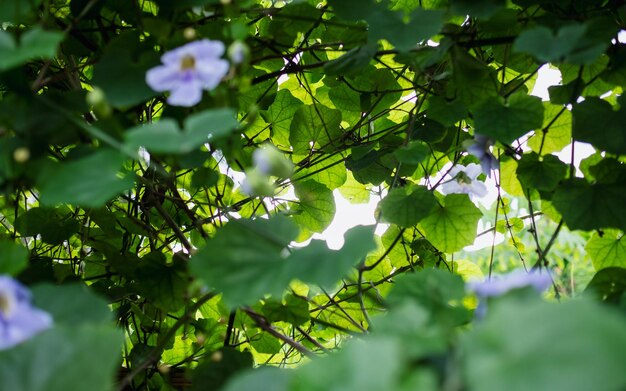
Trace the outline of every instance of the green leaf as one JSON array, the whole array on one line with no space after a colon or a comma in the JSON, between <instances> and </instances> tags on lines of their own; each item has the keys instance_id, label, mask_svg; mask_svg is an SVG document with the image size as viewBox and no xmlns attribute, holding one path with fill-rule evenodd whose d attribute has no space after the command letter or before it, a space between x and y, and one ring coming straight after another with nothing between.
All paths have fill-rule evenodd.
<instances>
[{"instance_id":1,"label":"green leaf","mask_svg":"<svg viewBox=\"0 0 626 391\"><path fill-rule=\"evenodd\" d=\"M135 127L128 130L125 137L126 141L125 146L132 150L136 149L141 146L154 153L186 154L209 142L213 142L228 137L238 125L235 116L233 109L223 108L202 111L188 117L185 122L184 131L180 130L175 120L166 117L155 123Z\"/></svg>"},{"instance_id":2,"label":"green leaf","mask_svg":"<svg viewBox=\"0 0 626 391\"><path fill-rule=\"evenodd\" d=\"M207 385L211 385L212 389L219 389L233 376L247 369L252 368L253 364L253 359L251 353L246 351L242 352L232 348L224 348L219 351L220 360L214 360L210 358L205 359L192 371L192 391L206 390Z\"/></svg>"},{"instance_id":3,"label":"green leaf","mask_svg":"<svg viewBox=\"0 0 626 391\"><path fill-rule=\"evenodd\" d=\"M616 228L626 230L626 183L600 184L590 185L581 179L575 178L567 181L558 186L552 200L553 205L562 216L568 227L572 230L589 230L601 228Z\"/></svg>"},{"instance_id":4,"label":"green leaf","mask_svg":"<svg viewBox=\"0 0 626 391\"><path fill-rule=\"evenodd\" d=\"M203 280L212 288L224 293L224 301L231 306L250 304L268 294L275 298L279 297L293 279L328 287L334 284L375 247L373 239L373 227L355 227L346 233L344 246L339 250L329 250L323 241L313 241L305 248L295 249L289 257L284 257L283 250L293 239L296 229L290 220L282 216L277 216L270 219L236 220L231 222L217 232L216 236L203 248L191 258L190 267L192 274Z\"/></svg>"},{"instance_id":5,"label":"green leaf","mask_svg":"<svg viewBox=\"0 0 626 391\"><path fill-rule=\"evenodd\" d=\"M431 151L429 146L425 143L420 141L411 141L406 145L401 147L394 151L394 155L400 162L405 163L411 165L416 165L423 162L429 155Z\"/></svg>"},{"instance_id":6,"label":"green leaf","mask_svg":"<svg viewBox=\"0 0 626 391\"><path fill-rule=\"evenodd\" d=\"M572 111L573 117L573 136L575 140L587 142L602 150L617 154L626 154L626 133L623 129L623 125L626 120L626 108L622 96L619 99L620 108L616 110L607 102L601 99L593 97L588 97L585 101L575 105Z\"/></svg>"},{"instance_id":7,"label":"green leaf","mask_svg":"<svg viewBox=\"0 0 626 391\"><path fill-rule=\"evenodd\" d=\"M521 182L525 189L536 189L542 191L552 191L562 179L564 179L568 171L568 165L564 163L557 157L553 155L546 155L540 158L536 153L532 152L523 155L521 160L518 162L517 173L519 181Z\"/></svg>"},{"instance_id":8,"label":"green leaf","mask_svg":"<svg viewBox=\"0 0 626 391\"><path fill-rule=\"evenodd\" d=\"M454 252L460 250L464 247L473 243L476 236L476 231L478 222L482 215L480 211L471 201L467 195L463 194L450 194L444 198L440 205L435 206L429 215L424 219L420 223L426 238L439 250L443 252Z\"/></svg>"},{"instance_id":9,"label":"green leaf","mask_svg":"<svg viewBox=\"0 0 626 391\"><path fill-rule=\"evenodd\" d=\"M292 385L291 390L296 391L360 390L358 391L366 391L395 390L399 383L404 355L400 341L392 338L369 337L366 341L353 340L338 353L314 361L298 369Z\"/></svg>"},{"instance_id":10,"label":"green leaf","mask_svg":"<svg viewBox=\"0 0 626 391\"><path fill-rule=\"evenodd\" d=\"M289 384L295 372L287 369L281 369L269 366L264 366L257 369L247 371L230 378L227 382L222 391L256 391L260 390L287 391L291 390Z\"/></svg>"},{"instance_id":11,"label":"green leaf","mask_svg":"<svg viewBox=\"0 0 626 391\"><path fill-rule=\"evenodd\" d=\"M326 288L331 288L341 277L345 275L358 263L364 260L367 253L375 249L374 226L357 226L347 231L344 238L345 242L340 250L330 250L324 241L314 240L306 247L298 249L294 249L288 259L286 270L287 275L305 282L317 285Z\"/></svg>"},{"instance_id":12,"label":"green leaf","mask_svg":"<svg viewBox=\"0 0 626 391\"><path fill-rule=\"evenodd\" d=\"M331 148L341 135L340 125L341 121L341 111L318 104L315 105L308 105L299 107L296 111L293 117L290 128L289 140L293 148L294 154L308 155L312 142L315 149L326 149Z\"/></svg>"},{"instance_id":13,"label":"green leaf","mask_svg":"<svg viewBox=\"0 0 626 391\"><path fill-rule=\"evenodd\" d=\"M214 288L223 293L225 302L232 306L250 304L268 294L279 296L291 279L283 273L285 260L281 253L291 241L295 239L298 231L293 222L284 216L276 216L270 219L242 220L234 220L222 227L211 240L190 259L190 271L194 276L203 280L210 288Z\"/></svg>"},{"instance_id":14,"label":"green leaf","mask_svg":"<svg viewBox=\"0 0 626 391\"><path fill-rule=\"evenodd\" d=\"M376 44L372 43L357 47L349 51L345 54L338 58L329 62L324 65L324 71L331 76L335 75L354 76L360 71L367 67L367 66L373 58L377 51L378 47Z\"/></svg>"},{"instance_id":15,"label":"green leaf","mask_svg":"<svg viewBox=\"0 0 626 391\"><path fill-rule=\"evenodd\" d=\"M303 102L293 96L290 91L285 89L278 92L273 102L267 111L266 120L271 125L272 139L276 146L288 148L290 145L290 129L293 118L298 108L304 105Z\"/></svg>"},{"instance_id":16,"label":"green leaf","mask_svg":"<svg viewBox=\"0 0 626 391\"><path fill-rule=\"evenodd\" d=\"M34 12L43 0L31 0L27 1L21 0L3 0L0 4L0 23L8 22L14 24L18 24L27 20L29 16L33 15Z\"/></svg>"},{"instance_id":17,"label":"green leaf","mask_svg":"<svg viewBox=\"0 0 626 391\"><path fill-rule=\"evenodd\" d=\"M335 205L333 192L324 185L314 181L307 181L294 183L295 194L299 201L293 205L293 219L301 229L300 235L298 236L297 241L301 241L305 240L314 232L321 233L329 226L333 219L335 214Z\"/></svg>"},{"instance_id":18,"label":"green leaf","mask_svg":"<svg viewBox=\"0 0 626 391\"><path fill-rule=\"evenodd\" d=\"M491 16L500 9L504 7L506 3L504 0L450 0L451 11L459 15L469 15L473 17L483 18L487 18Z\"/></svg>"},{"instance_id":19,"label":"green leaf","mask_svg":"<svg viewBox=\"0 0 626 391\"><path fill-rule=\"evenodd\" d=\"M379 9L369 15L366 19L369 25L369 37L371 41L375 42L381 39L386 39L400 51L408 51L417 47L417 44L430 38L439 33L443 25L443 18L444 12L439 10L433 10L417 9L410 13L407 23L405 20L403 13L390 11L385 8L386 3L380 3Z\"/></svg>"},{"instance_id":20,"label":"green leaf","mask_svg":"<svg viewBox=\"0 0 626 391\"><path fill-rule=\"evenodd\" d=\"M623 232L611 229L603 231L602 235L596 232L586 244L585 250L591 259L596 270L599 270L610 267L617 267L626 268L626 239L622 240L624 236Z\"/></svg>"},{"instance_id":21,"label":"green leaf","mask_svg":"<svg viewBox=\"0 0 626 391\"><path fill-rule=\"evenodd\" d=\"M95 152L86 157L71 161L48 165L39 177L38 181L43 205L52 205L60 203L66 203L95 208L103 205L112 198L122 192L130 189L134 184L134 180L129 175L120 180L118 173L125 159L122 154L116 151L104 149Z\"/></svg>"},{"instance_id":22,"label":"green leaf","mask_svg":"<svg viewBox=\"0 0 626 391\"><path fill-rule=\"evenodd\" d=\"M26 267L28 263L29 253L28 249L20 245L10 241L0 240L0 275L4 274L15 276Z\"/></svg>"},{"instance_id":23,"label":"green leaf","mask_svg":"<svg viewBox=\"0 0 626 391\"><path fill-rule=\"evenodd\" d=\"M497 140L507 144L522 136L531 130L538 129L543 125L544 108L540 98L526 95L522 93L518 93L510 96L506 102L502 98L494 97L487 99L474 109L474 121L476 132Z\"/></svg>"},{"instance_id":24,"label":"green leaf","mask_svg":"<svg viewBox=\"0 0 626 391\"><path fill-rule=\"evenodd\" d=\"M58 286L45 284L34 286L32 290L34 301L34 305L46 311L53 317L55 325L59 325L73 327L91 324L96 325L109 323L113 317L113 313L109 310L107 301L95 294L83 284L74 284Z\"/></svg>"},{"instance_id":25,"label":"green leaf","mask_svg":"<svg viewBox=\"0 0 626 391\"><path fill-rule=\"evenodd\" d=\"M593 277L585 289L584 294L590 296L596 299L611 303L619 304L623 297L624 292L626 292L626 269L618 267L608 267L598 271Z\"/></svg>"},{"instance_id":26,"label":"green leaf","mask_svg":"<svg viewBox=\"0 0 626 391\"><path fill-rule=\"evenodd\" d=\"M585 391L589 390L608 391L623 389L626 385L626 373L621 369L626 358L626 323L623 317L591 302L581 301L568 301L560 303L530 302L520 305L517 297L506 300L490 303L486 318L462 339L462 349L465 353L462 361L465 375L470 390L490 391L525 391L530 389L540 391L566 390L571 391Z\"/></svg>"},{"instance_id":27,"label":"green leaf","mask_svg":"<svg viewBox=\"0 0 626 391\"><path fill-rule=\"evenodd\" d=\"M400 277L388 297L389 303L394 307L408 301L416 302L438 320L440 325L454 327L468 320L469 312L462 304L462 300L465 295L465 284L461 276L441 269L423 269L410 274L406 274Z\"/></svg>"},{"instance_id":28,"label":"green leaf","mask_svg":"<svg viewBox=\"0 0 626 391\"><path fill-rule=\"evenodd\" d=\"M381 212L384 220L402 227L412 227L426 217L437 203L435 197L432 192L423 186L411 185L392 189L380 203Z\"/></svg>"},{"instance_id":29,"label":"green leaf","mask_svg":"<svg viewBox=\"0 0 626 391\"><path fill-rule=\"evenodd\" d=\"M33 288L34 304L51 314L54 320L52 329L42 332L26 342L6 351L0 351L0 389L20 391L58 391L86 389L100 391L108 391L112 390L119 365L123 339L122 334L111 322L112 314L105 301L88 292L84 286L75 285L65 286L42 285Z\"/></svg>"},{"instance_id":30,"label":"green leaf","mask_svg":"<svg viewBox=\"0 0 626 391\"><path fill-rule=\"evenodd\" d=\"M39 335L23 344L6 351L0 351L0 388L15 391L56 391L79 390L109 391L113 389L115 376L119 367L119 357L122 346L122 334L112 326L97 324L74 329L62 328L55 328Z\"/></svg>"},{"instance_id":31,"label":"green leaf","mask_svg":"<svg viewBox=\"0 0 626 391\"><path fill-rule=\"evenodd\" d=\"M15 223L16 230L24 236L34 236L41 235L41 238L44 242L56 245L60 244L65 240L69 239L71 235L79 231L80 227L79 223L72 216L71 210L62 207L55 209L39 207L35 207L27 211L19 216Z\"/></svg>"},{"instance_id":32,"label":"green leaf","mask_svg":"<svg viewBox=\"0 0 626 391\"><path fill-rule=\"evenodd\" d=\"M452 126L457 122L465 118L467 114L467 109L464 104L457 100L448 101L443 97L436 95L429 97L427 110L428 117L446 126Z\"/></svg>"},{"instance_id":33,"label":"green leaf","mask_svg":"<svg viewBox=\"0 0 626 391\"><path fill-rule=\"evenodd\" d=\"M287 322L295 326L299 326L309 321L310 319L309 305L307 301L292 294L288 294L282 301L273 300L271 299L265 300L262 309L263 314L269 322L273 322L282 321Z\"/></svg>"},{"instance_id":34,"label":"green leaf","mask_svg":"<svg viewBox=\"0 0 626 391\"><path fill-rule=\"evenodd\" d=\"M572 123L572 113L561 105L557 105L544 102L545 113L544 118L544 122L541 130L536 129L534 134L530 139L528 143L530 147L533 151L543 155L560 151L565 147L571 143Z\"/></svg>"},{"instance_id":35,"label":"green leaf","mask_svg":"<svg viewBox=\"0 0 626 391\"><path fill-rule=\"evenodd\" d=\"M18 46L10 33L0 29L0 72L25 63L31 60L39 58L49 59L56 55L57 47L64 38L64 34L60 32L56 32L44 31L39 27L35 27L30 30L26 31L21 38ZM3 10L0 7L0 17Z\"/></svg>"}]
</instances>

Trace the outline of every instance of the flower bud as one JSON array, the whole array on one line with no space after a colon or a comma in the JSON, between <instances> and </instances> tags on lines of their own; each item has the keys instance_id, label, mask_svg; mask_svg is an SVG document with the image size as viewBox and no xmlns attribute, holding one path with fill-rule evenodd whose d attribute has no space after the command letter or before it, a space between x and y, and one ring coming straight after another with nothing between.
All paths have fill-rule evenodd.
<instances>
[{"instance_id":1,"label":"flower bud","mask_svg":"<svg viewBox=\"0 0 626 391\"><path fill-rule=\"evenodd\" d=\"M18 163L24 163L29 160L30 156L30 151L28 148L24 147L19 147L14 150L13 155L13 159Z\"/></svg>"},{"instance_id":2,"label":"flower bud","mask_svg":"<svg viewBox=\"0 0 626 391\"><path fill-rule=\"evenodd\" d=\"M246 177L241 184L241 188L242 192L248 195L253 196L273 196L276 190L270 178L266 175L262 173L255 169L253 169L246 172Z\"/></svg>"},{"instance_id":3,"label":"flower bud","mask_svg":"<svg viewBox=\"0 0 626 391\"><path fill-rule=\"evenodd\" d=\"M243 41L237 40L230 44L227 50L227 53L229 58L233 64L241 64L249 57L250 51L249 47Z\"/></svg>"},{"instance_id":4,"label":"flower bud","mask_svg":"<svg viewBox=\"0 0 626 391\"><path fill-rule=\"evenodd\" d=\"M197 35L196 30L192 27L188 27L183 30L183 35L185 39L190 40L190 41L195 39Z\"/></svg>"},{"instance_id":5,"label":"flower bud","mask_svg":"<svg viewBox=\"0 0 626 391\"><path fill-rule=\"evenodd\" d=\"M294 165L284 154L271 144L267 144L254 151L252 158L256 169L262 174L284 178L290 177L293 173L294 169Z\"/></svg>"},{"instance_id":6,"label":"flower bud","mask_svg":"<svg viewBox=\"0 0 626 391\"><path fill-rule=\"evenodd\" d=\"M87 104L92 108L97 117L106 118L110 116L112 112L112 109L107 100L104 91L98 87L96 87L87 93L86 100Z\"/></svg>"}]
</instances>

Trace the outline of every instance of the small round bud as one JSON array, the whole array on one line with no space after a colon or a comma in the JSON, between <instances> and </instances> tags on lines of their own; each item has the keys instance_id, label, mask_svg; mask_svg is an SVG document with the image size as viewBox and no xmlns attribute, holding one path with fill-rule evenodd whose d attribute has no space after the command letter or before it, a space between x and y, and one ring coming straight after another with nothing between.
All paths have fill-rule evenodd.
<instances>
[{"instance_id":1,"label":"small round bud","mask_svg":"<svg viewBox=\"0 0 626 391\"><path fill-rule=\"evenodd\" d=\"M29 160L30 156L30 151L28 148L24 147L19 147L14 150L13 155L13 159L18 163L24 163Z\"/></svg>"},{"instance_id":2,"label":"small round bud","mask_svg":"<svg viewBox=\"0 0 626 391\"><path fill-rule=\"evenodd\" d=\"M171 368L169 365L163 364L159 364L157 368L160 373L163 374L167 374L170 372Z\"/></svg>"},{"instance_id":3,"label":"small round bud","mask_svg":"<svg viewBox=\"0 0 626 391\"><path fill-rule=\"evenodd\" d=\"M229 58L233 64L241 64L249 57L250 51L249 47L243 41L237 40L230 44L228 48L227 53Z\"/></svg>"},{"instance_id":4,"label":"small round bud","mask_svg":"<svg viewBox=\"0 0 626 391\"><path fill-rule=\"evenodd\" d=\"M227 5L231 4L232 0L220 0L220 3L223 5Z\"/></svg>"},{"instance_id":5,"label":"small round bud","mask_svg":"<svg viewBox=\"0 0 626 391\"><path fill-rule=\"evenodd\" d=\"M223 353L220 351L216 351L212 353L210 357L211 361L216 362L220 362L223 358Z\"/></svg>"},{"instance_id":6,"label":"small round bud","mask_svg":"<svg viewBox=\"0 0 626 391\"><path fill-rule=\"evenodd\" d=\"M183 30L183 35L185 39L190 40L190 41L195 39L197 35L196 30L192 27L188 27Z\"/></svg>"}]
</instances>

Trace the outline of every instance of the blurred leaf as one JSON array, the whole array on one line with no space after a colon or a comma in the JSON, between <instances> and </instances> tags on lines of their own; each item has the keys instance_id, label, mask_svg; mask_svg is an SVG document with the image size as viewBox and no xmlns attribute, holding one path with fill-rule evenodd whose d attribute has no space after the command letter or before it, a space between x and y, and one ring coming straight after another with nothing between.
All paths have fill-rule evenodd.
<instances>
[{"instance_id":1,"label":"blurred leaf","mask_svg":"<svg viewBox=\"0 0 626 391\"><path fill-rule=\"evenodd\" d=\"M294 391L330 391L351 390L368 391L395 390L399 381L403 356L400 341L392 338L376 338L372 336L365 341L359 340L352 340L339 352L312 362L298 369L290 389Z\"/></svg>"},{"instance_id":2,"label":"blurred leaf","mask_svg":"<svg viewBox=\"0 0 626 391\"><path fill-rule=\"evenodd\" d=\"M420 221L420 226L422 227L425 237L439 250L445 252L454 252L460 250L464 247L473 243L476 236L476 231L478 222L482 215L479 209L472 203L467 195L463 194L450 194L444 198L440 205L435 206L427 217Z\"/></svg>"},{"instance_id":3,"label":"blurred leaf","mask_svg":"<svg viewBox=\"0 0 626 391\"><path fill-rule=\"evenodd\" d=\"M423 186L413 185L393 188L381 202L380 205L382 216L385 221L404 227L410 227L415 225L427 216L437 203L435 197L432 192Z\"/></svg>"},{"instance_id":4,"label":"blurred leaf","mask_svg":"<svg viewBox=\"0 0 626 391\"><path fill-rule=\"evenodd\" d=\"M623 130L623 124L626 119L626 108L624 105L623 98L619 98L620 108L616 110L607 102L601 99L593 97L588 97L585 101L575 105L572 112L574 118L573 127L573 136L575 140L587 142L602 150L617 154L626 154L626 134ZM602 128L602 132L597 130Z\"/></svg>"},{"instance_id":5,"label":"blurred leaf","mask_svg":"<svg viewBox=\"0 0 626 391\"><path fill-rule=\"evenodd\" d=\"M622 241L624 234L618 230L609 229L604 231L602 235L594 233L585 246L585 250L591 259L596 270L599 270L610 267L619 267L626 268L626 238Z\"/></svg>"},{"instance_id":6,"label":"blurred leaf","mask_svg":"<svg viewBox=\"0 0 626 391\"><path fill-rule=\"evenodd\" d=\"M5 22L17 24L21 23L27 20L34 12L43 0L30 0L26 1L22 0L3 0L0 4L0 23L5 23Z\"/></svg>"},{"instance_id":7,"label":"blurred leaf","mask_svg":"<svg viewBox=\"0 0 626 391\"><path fill-rule=\"evenodd\" d=\"M138 32L130 30L118 36L108 45L102 58L94 67L93 84L98 86L104 91L108 101L113 106L123 108L137 104L158 94L149 88L145 81L145 75L148 69L157 64L157 56L155 52L145 50L152 47L149 37L146 42L140 40Z\"/></svg>"},{"instance_id":8,"label":"blurred leaf","mask_svg":"<svg viewBox=\"0 0 626 391\"><path fill-rule=\"evenodd\" d=\"M411 141L406 145L399 148L394 152L395 157L401 162L411 165L415 165L423 162L429 155L431 151L429 146L425 143L420 141Z\"/></svg>"},{"instance_id":9,"label":"blurred leaf","mask_svg":"<svg viewBox=\"0 0 626 391\"><path fill-rule=\"evenodd\" d=\"M39 27L35 27L23 33L18 46L10 33L0 29L0 72L20 65L34 59L43 58L48 59L54 57L58 46L65 36L60 32L55 32L45 31ZM2 9L3 5L0 5L0 21L2 18L2 12L7 10ZM19 9L20 5L13 5ZM26 8L28 6L24 5L22 7Z\"/></svg>"},{"instance_id":10,"label":"blurred leaf","mask_svg":"<svg viewBox=\"0 0 626 391\"><path fill-rule=\"evenodd\" d=\"M66 203L95 208L102 206L108 201L120 193L131 188L134 184L134 180L129 175L120 180L118 174L125 159L118 151L102 149L80 159L48 165L39 177L38 182L42 197L42 203L46 205L53 205L61 203Z\"/></svg>"},{"instance_id":11,"label":"blurred leaf","mask_svg":"<svg viewBox=\"0 0 626 391\"><path fill-rule=\"evenodd\" d=\"M109 310L107 301L96 295L83 284L75 284L59 286L47 285L38 285L32 288L34 300L34 304L52 315L55 324L70 327L76 327L81 325L94 324L92 325L107 324L113 319L113 313Z\"/></svg>"},{"instance_id":12,"label":"blurred leaf","mask_svg":"<svg viewBox=\"0 0 626 391\"><path fill-rule=\"evenodd\" d=\"M29 255L28 249L20 245L10 241L0 240L0 275L5 274L14 276L27 267Z\"/></svg>"},{"instance_id":13,"label":"blurred leaf","mask_svg":"<svg viewBox=\"0 0 626 391\"><path fill-rule=\"evenodd\" d=\"M504 6L506 2L503 0L451 0L450 3L452 12L463 16L467 15L480 18L488 18Z\"/></svg>"},{"instance_id":14,"label":"blurred leaf","mask_svg":"<svg viewBox=\"0 0 626 391\"><path fill-rule=\"evenodd\" d=\"M622 369L622 364L626 358L626 323L623 317L591 302L579 301L569 301L560 303L526 302L519 306L517 299L490 303L486 318L462 339L464 373L470 390L490 391L555 390L586 391L591 389L601 391L613 391L626 387L626 373Z\"/></svg>"},{"instance_id":15,"label":"blurred leaf","mask_svg":"<svg viewBox=\"0 0 626 391\"><path fill-rule=\"evenodd\" d=\"M192 391L199 390L218 390L231 378L238 373L253 366L253 360L250 352L242 352L232 348L223 348L204 359L200 363L192 372Z\"/></svg>"},{"instance_id":16,"label":"blurred leaf","mask_svg":"<svg viewBox=\"0 0 626 391\"><path fill-rule=\"evenodd\" d=\"M154 123L138 126L128 130L125 137L127 147L134 150L141 146L154 153L163 153L186 154L196 149L204 144L228 137L238 125L235 117L235 113L232 109L220 108L203 111L189 116L185 122L184 131L180 130L176 122L172 119L166 118Z\"/></svg>"},{"instance_id":17,"label":"blurred leaf","mask_svg":"<svg viewBox=\"0 0 626 391\"><path fill-rule=\"evenodd\" d=\"M225 386L221 391L256 391L260 390L287 391L292 390L289 386L292 377L295 372L285 369L281 369L269 366L265 366L258 369L250 370L242 373L234 377L229 378Z\"/></svg>"},{"instance_id":18,"label":"blurred leaf","mask_svg":"<svg viewBox=\"0 0 626 391\"><path fill-rule=\"evenodd\" d=\"M79 223L73 218L69 209L60 207L55 209L40 207L35 207L21 214L15 222L15 226L18 232L24 236L34 236L41 235L41 238L44 242L57 245L70 238L73 234L78 232L80 228Z\"/></svg>"}]
</instances>

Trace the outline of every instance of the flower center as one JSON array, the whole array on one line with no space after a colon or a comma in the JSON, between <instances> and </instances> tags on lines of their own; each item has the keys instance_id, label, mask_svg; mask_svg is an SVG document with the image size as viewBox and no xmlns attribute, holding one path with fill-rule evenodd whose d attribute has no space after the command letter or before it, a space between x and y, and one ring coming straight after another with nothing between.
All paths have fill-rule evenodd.
<instances>
[{"instance_id":1,"label":"flower center","mask_svg":"<svg viewBox=\"0 0 626 391\"><path fill-rule=\"evenodd\" d=\"M190 55L186 55L182 57L181 62L181 70L195 69L195 58Z\"/></svg>"},{"instance_id":2,"label":"flower center","mask_svg":"<svg viewBox=\"0 0 626 391\"><path fill-rule=\"evenodd\" d=\"M464 172L460 171L455 177L455 179L458 183L463 184L468 184L468 185L472 183L472 179Z\"/></svg>"},{"instance_id":3,"label":"flower center","mask_svg":"<svg viewBox=\"0 0 626 391\"><path fill-rule=\"evenodd\" d=\"M12 311L13 307L13 304L8 295L4 294L0 291L0 315L5 316L3 317L8 317Z\"/></svg>"}]
</instances>

